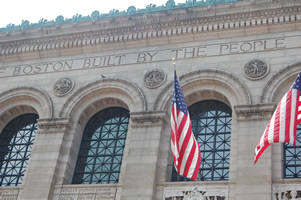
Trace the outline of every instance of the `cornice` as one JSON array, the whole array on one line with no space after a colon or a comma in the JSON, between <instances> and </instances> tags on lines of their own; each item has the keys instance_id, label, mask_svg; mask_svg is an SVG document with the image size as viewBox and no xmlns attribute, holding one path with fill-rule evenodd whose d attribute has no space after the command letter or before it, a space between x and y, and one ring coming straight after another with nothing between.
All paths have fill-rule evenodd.
<instances>
[{"instance_id":1,"label":"cornice","mask_svg":"<svg viewBox=\"0 0 301 200\"><path fill-rule=\"evenodd\" d=\"M237 116L239 120L245 120L261 118L266 117L264 116L270 117L273 113L275 109L276 106L275 103L268 103L266 104L260 104L242 105L238 105L234 106L234 109Z\"/></svg>"},{"instance_id":2,"label":"cornice","mask_svg":"<svg viewBox=\"0 0 301 200\"><path fill-rule=\"evenodd\" d=\"M92 21L93 23L97 20L101 19L112 18L114 19L118 17L126 16L131 19L136 15L147 14L145 15L151 16L155 12L163 12L170 13L174 10L184 8L190 11L193 7L206 6L210 6L220 4L237 2L243 0L223 0L205 1L201 0L199 1L195 0L191 1L186 1L186 3L180 3L176 4L174 0L168 0L165 5L159 6L154 5L156 4L151 4L147 5L145 9L138 9L134 6L130 6L126 11L121 11L114 9L109 12L110 13L104 14L105 13L100 14L100 12L96 10L92 14L87 16L83 16L79 14L74 15L72 18L66 19L61 15L60 15L54 20L49 21L45 19L41 19L38 23L31 23L27 20L22 20L21 25L9 24L4 28L0 28L0 32L11 31L19 30L24 31L27 29L36 28L40 28L52 26L60 27L61 25L66 24L81 22L88 21Z\"/></svg>"},{"instance_id":3,"label":"cornice","mask_svg":"<svg viewBox=\"0 0 301 200\"><path fill-rule=\"evenodd\" d=\"M160 122L165 123L167 122L167 115L168 115L166 111L151 111L147 112L134 112L130 113L131 118L132 122L133 122L137 125L142 125L145 123L150 122L151 124L155 124Z\"/></svg>"},{"instance_id":4,"label":"cornice","mask_svg":"<svg viewBox=\"0 0 301 200\"><path fill-rule=\"evenodd\" d=\"M28 34L25 32L21 33L15 32L5 35L0 33L0 37L3 42L0 43L0 57L4 55L12 55L27 52L39 52L43 51L99 45L105 45L113 43L124 43L133 41L146 40L189 34L202 34L210 32L231 30L235 29L252 28L263 26L301 22L301 1L294 3L290 3L276 4L274 3L257 6L236 7L229 3L228 9L218 9L195 7L189 12L176 13L165 16L159 13L150 17L144 17L129 19L120 18L119 20L111 21L98 21L93 24L89 23L68 25L58 28L29 30Z\"/></svg>"}]
</instances>

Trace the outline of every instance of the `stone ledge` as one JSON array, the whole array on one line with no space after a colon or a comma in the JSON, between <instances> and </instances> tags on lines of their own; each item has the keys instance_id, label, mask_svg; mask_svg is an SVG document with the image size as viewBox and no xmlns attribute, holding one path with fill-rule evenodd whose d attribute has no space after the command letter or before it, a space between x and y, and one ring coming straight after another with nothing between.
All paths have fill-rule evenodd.
<instances>
[{"instance_id":1,"label":"stone ledge","mask_svg":"<svg viewBox=\"0 0 301 200\"><path fill-rule=\"evenodd\" d=\"M163 200L170 200L177 199L181 200L196 199L220 199L227 200L228 198L228 190L229 190L228 186L192 186L188 187L165 187L164 189Z\"/></svg>"},{"instance_id":2,"label":"stone ledge","mask_svg":"<svg viewBox=\"0 0 301 200\"><path fill-rule=\"evenodd\" d=\"M59 32L55 35L46 37L42 37L27 39L21 39L17 41L5 41L5 36L1 36L3 42L0 43L0 56L5 55L14 55L29 52L39 52L53 50L68 49L72 48L105 45L111 45L111 43L120 43L150 39L155 39L174 36L175 37L187 34L206 34L209 32L224 31L238 29L259 27L280 24L291 24L301 22L301 16L300 12L301 8L301 3L292 4L288 3L280 6L268 6L254 9L254 8L237 9L236 11L224 12L221 10L218 16L214 13L207 14L187 15L155 22L132 22L128 24L124 23L122 27L104 27L99 30L93 30L89 33L85 32L80 32L74 33L70 27L71 34L60 35ZM128 30L125 33L124 29Z\"/></svg>"},{"instance_id":3,"label":"stone ledge","mask_svg":"<svg viewBox=\"0 0 301 200\"><path fill-rule=\"evenodd\" d=\"M162 123L166 123L167 121L167 117L168 115L166 111L152 111L148 112L136 112L130 113L131 119L134 124L135 122L135 125L142 124L140 125L144 125L144 123L148 123L155 124L160 122Z\"/></svg>"},{"instance_id":4,"label":"stone ledge","mask_svg":"<svg viewBox=\"0 0 301 200\"><path fill-rule=\"evenodd\" d=\"M234 106L234 108L235 112L238 117L239 120L248 119L257 119L261 118L268 117L270 118L274 111L276 107L276 104L274 103L271 103L267 104L258 104L244 105L240 105Z\"/></svg>"},{"instance_id":5,"label":"stone ledge","mask_svg":"<svg viewBox=\"0 0 301 200\"><path fill-rule=\"evenodd\" d=\"M47 130L52 129L71 129L70 124L69 118L54 118L52 119L38 119L38 128L41 129Z\"/></svg>"},{"instance_id":6,"label":"stone ledge","mask_svg":"<svg viewBox=\"0 0 301 200\"><path fill-rule=\"evenodd\" d=\"M13 200L17 200L18 197L20 192L21 192L22 188L23 187L11 186L9 187L1 187L0 190L0 199L6 199Z\"/></svg>"},{"instance_id":7,"label":"stone ledge","mask_svg":"<svg viewBox=\"0 0 301 200\"><path fill-rule=\"evenodd\" d=\"M111 185L113 184L97 184L95 185L65 185L61 187L63 188L56 188L60 190L58 194L56 191L54 195L55 197L56 195L59 200L72 199L91 199L100 200L104 199L111 200L115 200L117 191L119 185L117 184Z\"/></svg>"}]
</instances>

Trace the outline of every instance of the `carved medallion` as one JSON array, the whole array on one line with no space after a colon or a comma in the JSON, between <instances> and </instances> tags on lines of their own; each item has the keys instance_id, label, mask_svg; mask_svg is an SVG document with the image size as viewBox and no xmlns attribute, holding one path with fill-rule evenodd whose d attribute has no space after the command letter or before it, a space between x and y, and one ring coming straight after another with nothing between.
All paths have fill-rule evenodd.
<instances>
[{"instance_id":1,"label":"carved medallion","mask_svg":"<svg viewBox=\"0 0 301 200\"><path fill-rule=\"evenodd\" d=\"M71 92L74 86L74 81L73 81L69 78L62 78L58 80L55 84L53 90L54 88L54 92L56 96L64 96Z\"/></svg>"},{"instance_id":2,"label":"carved medallion","mask_svg":"<svg viewBox=\"0 0 301 200\"><path fill-rule=\"evenodd\" d=\"M144 77L144 85L148 88L152 88L150 89L156 88L163 84L164 83L166 79L166 75L162 70L158 69L154 69L152 70L147 72Z\"/></svg>"},{"instance_id":3,"label":"carved medallion","mask_svg":"<svg viewBox=\"0 0 301 200\"><path fill-rule=\"evenodd\" d=\"M257 59L256 59L249 61L244 67L244 75L249 79L253 80L257 80L262 78L266 76L269 72L269 67L264 61Z\"/></svg>"}]
</instances>

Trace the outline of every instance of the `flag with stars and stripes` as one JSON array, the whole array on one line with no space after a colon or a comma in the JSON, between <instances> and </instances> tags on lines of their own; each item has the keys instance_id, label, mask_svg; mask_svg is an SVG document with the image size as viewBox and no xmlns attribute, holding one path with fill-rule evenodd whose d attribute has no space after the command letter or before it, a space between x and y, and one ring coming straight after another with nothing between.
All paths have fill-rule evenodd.
<instances>
[{"instance_id":1,"label":"flag with stars and stripes","mask_svg":"<svg viewBox=\"0 0 301 200\"><path fill-rule=\"evenodd\" d=\"M171 120L171 146L174 164L176 170L178 174L191 179L194 180L197 178L200 166L200 160L201 158L199 145L193 134L192 130L191 123L185 99L178 81L176 71L174 73L174 84L172 101Z\"/></svg>"},{"instance_id":2,"label":"flag with stars and stripes","mask_svg":"<svg viewBox=\"0 0 301 200\"><path fill-rule=\"evenodd\" d=\"M259 142L255 150L255 160L254 165L263 152L270 144L283 142L284 143L289 143L295 146L297 125L301 122L301 101L300 97L301 89L301 71L297 78L291 87L288 91L282 98L276 109Z\"/></svg>"}]
</instances>

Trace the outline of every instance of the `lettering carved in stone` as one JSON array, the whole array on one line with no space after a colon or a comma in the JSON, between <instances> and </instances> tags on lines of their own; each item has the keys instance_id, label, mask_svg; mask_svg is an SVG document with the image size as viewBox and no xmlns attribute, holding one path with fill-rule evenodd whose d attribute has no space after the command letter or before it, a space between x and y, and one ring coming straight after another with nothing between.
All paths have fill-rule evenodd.
<instances>
[{"instance_id":1,"label":"lettering carved in stone","mask_svg":"<svg viewBox=\"0 0 301 200\"><path fill-rule=\"evenodd\" d=\"M244 67L244 73L246 77L252 80L255 80L260 79L264 77L268 74L269 70L269 68L267 64L263 61L261 60L256 59L249 61Z\"/></svg>"},{"instance_id":2,"label":"lettering carved in stone","mask_svg":"<svg viewBox=\"0 0 301 200\"><path fill-rule=\"evenodd\" d=\"M0 199L15 200L17 200L19 192L19 190L0 190Z\"/></svg>"},{"instance_id":3,"label":"lettering carved in stone","mask_svg":"<svg viewBox=\"0 0 301 200\"><path fill-rule=\"evenodd\" d=\"M156 88L163 84L166 79L166 73L159 69L154 69L152 70L147 72L144 77L144 85L148 88Z\"/></svg>"},{"instance_id":4,"label":"lettering carved in stone","mask_svg":"<svg viewBox=\"0 0 301 200\"><path fill-rule=\"evenodd\" d=\"M115 188L65 188L67 189L62 189L62 190L59 196L59 200L115 200L116 190Z\"/></svg>"},{"instance_id":5,"label":"lettering carved in stone","mask_svg":"<svg viewBox=\"0 0 301 200\"><path fill-rule=\"evenodd\" d=\"M74 82L69 78L63 78L61 79L60 79L55 83L54 88L54 92L56 96L64 96L68 94L70 92L71 92L74 86Z\"/></svg>"}]
</instances>

